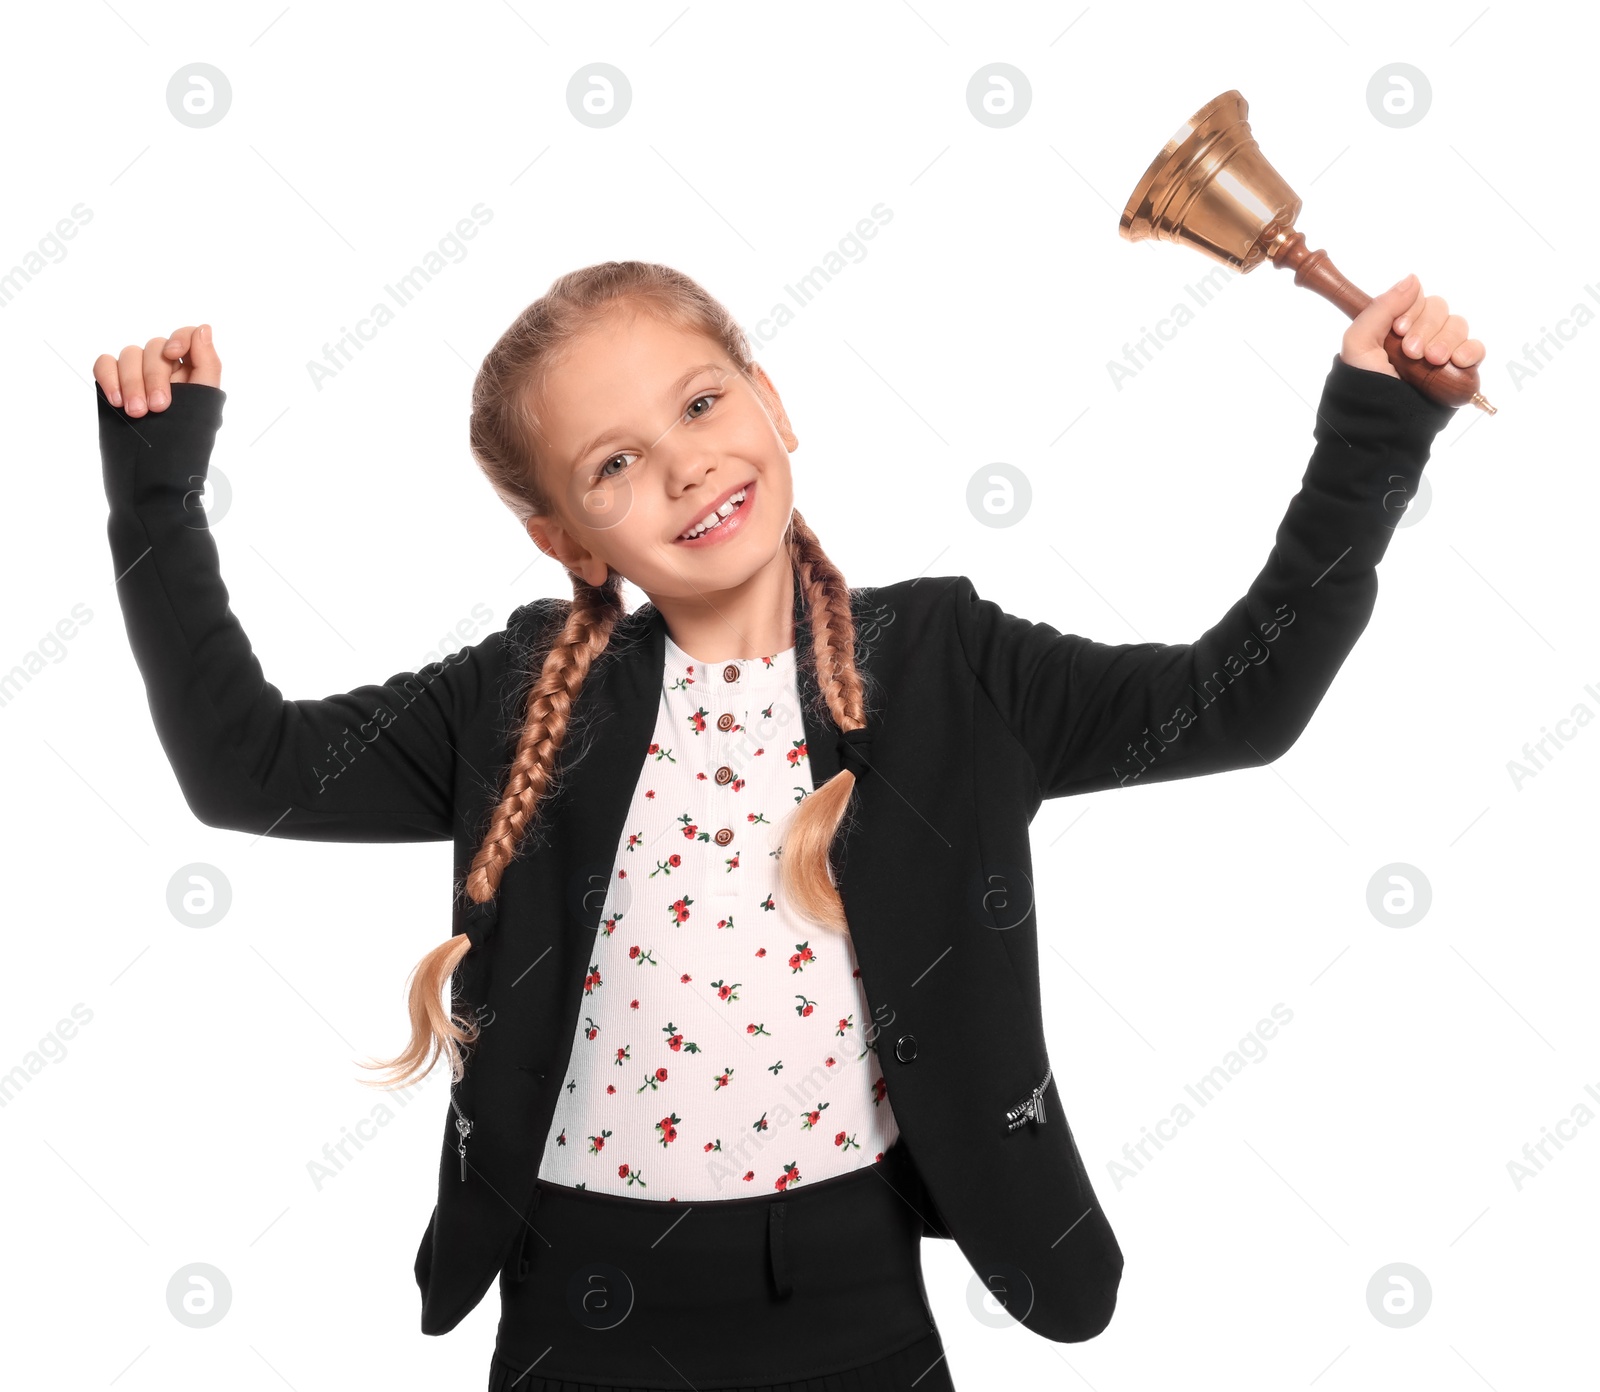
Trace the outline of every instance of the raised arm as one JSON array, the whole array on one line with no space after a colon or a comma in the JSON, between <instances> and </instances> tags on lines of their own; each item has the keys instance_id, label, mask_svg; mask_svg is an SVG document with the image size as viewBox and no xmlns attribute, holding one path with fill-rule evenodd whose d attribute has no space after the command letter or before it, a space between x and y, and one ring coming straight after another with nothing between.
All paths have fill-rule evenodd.
<instances>
[{"instance_id":1,"label":"raised arm","mask_svg":"<svg viewBox=\"0 0 1600 1392\"><path fill-rule=\"evenodd\" d=\"M167 409L135 415L109 401L96 365L99 438L109 511L108 532L121 609L158 735L191 811L208 826L314 841L403 842L452 839L458 734L486 708L501 672L503 629L437 663L321 700L288 700L265 677L244 630L230 608L215 542L199 503L226 394L217 386L173 380Z\"/></svg>"},{"instance_id":2,"label":"raised arm","mask_svg":"<svg viewBox=\"0 0 1600 1392\"><path fill-rule=\"evenodd\" d=\"M1058 797L1256 766L1280 757L1301 733L1370 618L1377 592L1376 570L1407 500L1414 496L1433 440L1452 415L1394 376L1350 365L1337 357L1326 380L1314 427L1315 449L1264 566L1242 598L1196 642L1106 645L1017 617L980 598L964 576L949 588L957 631L974 675L1034 764L1042 798Z\"/></svg>"}]
</instances>

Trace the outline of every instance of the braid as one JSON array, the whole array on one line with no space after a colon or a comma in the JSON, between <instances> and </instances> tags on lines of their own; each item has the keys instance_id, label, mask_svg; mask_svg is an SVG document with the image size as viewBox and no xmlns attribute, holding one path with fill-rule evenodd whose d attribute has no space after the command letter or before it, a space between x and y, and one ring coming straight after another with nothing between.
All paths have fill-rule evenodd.
<instances>
[{"instance_id":1,"label":"braid","mask_svg":"<svg viewBox=\"0 0 1600 1392\"><path fill-rule=\"evenodd\" d=\"M621 577L614 571L598 589L573 575L575 597L566 625L555 642L528 697L526 718L500 803L495 808L486 834L467 874L466 891L472 902L482 903L494 898L502 877L553 778L556 757L566 734L571 712L595 659L604 651L622 614Z\"/></svg>"},{"instance_id":2,"label":"braid","mask_svg":"<svg viewBox=\"0 0 1600 1392\"><path fill-rule=\"evenodd\" d=\"M623 613L620 575L613 571L602 585L594 588L573 573L574 599L565 626L553 644L528 695L526 715L504 789L466 879L467 897L479 905L494 900L501 880L554 777L555 762L568 728L571 712L596 657L605 650ZM444 1011L440 998L472 944L466 933L458 933L428 952L414 968L408 990L408 1009L413 1033L405 1050L395 1058L370 1065L394 1075L378 1085L393 1089L407 1086L431 1070L441 1053L448 1058L452 1079L458 1081L464 1073L464 1049L477 1041L478 1021Z\"/></svg>"},{"instance_id":3,"label":"braid","mask_svg":"<svg viewBox=\"0 0 1600 1392\"><path fill-rule=\"evenodd\" d=\"M866 716L863 682L855 662L855 626L848 587L798 510L792 509L789 546L800 591L807 608L818 687L835 726L842 731L864 728ZM829 862L831 848L856 783L855 773L844 767L835 776L803 798L791 819L780 858L780 884L788 906L825 929L848 933L848 925Z\"/></svg>"}]
</instances>

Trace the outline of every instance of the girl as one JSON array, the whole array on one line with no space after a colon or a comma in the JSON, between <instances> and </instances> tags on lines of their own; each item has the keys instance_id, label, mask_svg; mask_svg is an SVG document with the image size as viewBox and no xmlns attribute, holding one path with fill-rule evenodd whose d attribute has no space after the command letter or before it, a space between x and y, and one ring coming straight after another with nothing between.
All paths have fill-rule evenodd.
<instances>
[{"instance_id":1,"label":"girl","mask_svg":"<svg viewBox=\"0 0 1600 1392\"><path fill-rule=\"evenodd\" d=\"M490 1392L588 1388L951 1389L920 1272L920 1237L952 1237L1006 1313L1053 1341L1089 1339L1110 1320L1123 1261L1065 1121L1043 1040L1026 828L1042 798L1261 764L1292 745L1368 619L1393 523L1450 414L1399 381L1381 347L1391 323L1412 355L1472 366L1484 348L1408 275L1348 327L1317 412L1317 448L1264 568L1242 601L1193 645L1102 645L1003 613L957 576L851 590L793 504L790 419L732 316L693 281L661 265L613 261L564 275L513 323L483 361L472 395L472 453L535 544L567 569L574 598L525 604L499 632L424 669L320 701L287 701L265 680L227 600L212 537L195 505L225 400L209 325L96 360L102 458L119 595L158 731L191 808L207 825L309 840L455 842L455 932L420 961L410 982L411 1038L383 1082L405 1087L447 1057L452 1081L435 1209L416 1258L425 1333L453 1329L498 1275L502 1307ZM650 602L625 614L621 580L645 590Z\"/></svg>"}]
</instances>

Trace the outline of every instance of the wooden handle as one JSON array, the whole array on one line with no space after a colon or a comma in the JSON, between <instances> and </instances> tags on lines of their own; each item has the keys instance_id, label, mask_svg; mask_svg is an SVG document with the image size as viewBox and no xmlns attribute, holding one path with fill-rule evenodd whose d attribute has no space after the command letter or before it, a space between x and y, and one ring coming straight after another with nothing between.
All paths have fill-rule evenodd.
<instances>
[{"instance_id":1,"label":"wooden handle","mask_svg":"<svg viewBox=\"0 0 1600 1392\"><path fill-rule=\"evenodd\" d=\"M1390 329L1384 341L1385 353L1401 379L1438 404L1454 407L1475 403L1492 415L1496 410L1482 397L1477 367L1462 368L1449 361L1437 365L1405 354L1402 337ZM1308 250L1303 233L1296 231L1286 235L1271 253L1275 266L1294 270L1295 283L1314 291L1338 307L1352 320L1370 305L1372 298L1351 283L1334 265L1323 250Z\"/></svg>"}]
</instances>

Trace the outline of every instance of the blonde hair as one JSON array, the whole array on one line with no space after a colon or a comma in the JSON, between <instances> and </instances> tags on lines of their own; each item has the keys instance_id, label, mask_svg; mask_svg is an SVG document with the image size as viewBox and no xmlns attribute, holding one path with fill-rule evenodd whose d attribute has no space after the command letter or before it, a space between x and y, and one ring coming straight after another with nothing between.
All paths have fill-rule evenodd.
<instances>
[{"instance_id":1,"label":"blonde hair","mask_svg":"<svg viewBox=\"0 0 1600 1392\"><path fill-rule=\"evenodd\" d=\"M520 522L555 511L535 467L539 428L534 398L568 345L610 310L643 311L718 342L771 411L776 404L752 369L745 333L727 310L691 278L662 264L613 260L566 273L517 317L484 358L471 393L470 448L490 483ZM469 906L488 906L478 920L491 922L499 884L552 781L571 713L594 662L605 650L624 615L620 574L613 570L598 588L570 571L574 594L564 626L555 637L528 692L525 717L501 796L464 882ZM856 635L849 588L796 508L784 537L793 565L797 598L806 605L816 686L840 731L863 729L866 715L863 684L855 662ZM849 932L828 858L857 779L849 766L802 798L789 822L779 863L780 892L788 908L822 928ZM459 932L424 955L411 973L408 998L412 1035L407 1047L392 1060L362 1065L392 1072L375 1086L403 1088L426 1076L441 1054L448 1058L453 1081L464 1074L464 1053L479 1035L478 1022L446 1011L440 997L476 938Z\"/></svg>"}]
</instances>

